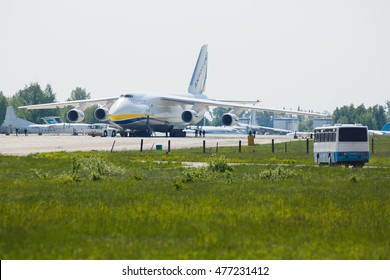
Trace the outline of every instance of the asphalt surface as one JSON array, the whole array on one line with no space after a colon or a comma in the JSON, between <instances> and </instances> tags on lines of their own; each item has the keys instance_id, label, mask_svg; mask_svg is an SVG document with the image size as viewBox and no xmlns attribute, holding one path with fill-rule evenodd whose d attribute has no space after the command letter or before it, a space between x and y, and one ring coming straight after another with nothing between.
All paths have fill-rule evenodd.
<instances>
[{"instance_id":1,"label":"asphalt surface","mask_svg":"<svg viewBox=\"0 0 390 280\"><path fill-rule=\"evenodd\" d=\"M2 134L0 137L0 154L7 155L26 155L34 153L62 151L83 151L102 150L109 151L113 148L114 151L134 150L140 150L141 144L141 140L143 140L143 150L155 150L157 145L161 145L163 150L168 150L168 142L170 140L171 150L193 147L203 147L203 141L206 141L206 149L214 148L218 145L219 147L224 146L238 146L240 139L243 146L248 144L247 135L208 135L204 138L192 136L184 138L168 138L161 136L146 138L107 137L103 137L59 135L17 135L7 135ZM255 144L270 144L273 138L276 143L295 140L290 136L265 135L257 135L255 139Z\"/></svg>"}]
</instances>

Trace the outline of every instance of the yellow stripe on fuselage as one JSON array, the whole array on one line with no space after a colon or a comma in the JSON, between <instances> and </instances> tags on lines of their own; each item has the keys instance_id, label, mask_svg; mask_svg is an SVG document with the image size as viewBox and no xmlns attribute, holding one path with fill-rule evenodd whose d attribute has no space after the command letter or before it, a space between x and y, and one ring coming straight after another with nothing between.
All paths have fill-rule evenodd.
<instances>
[{"instance_id":1,"label":"yellow stripe on fuselage","mask_svg":"<svg viewBox=\"0 0 390 280\"><path fill-rule=\"evenodd\" d=\"M129 119L142 118L147 118L148 115L146 114L121 114L119 115L109 115L109 119L111 119L113 121L121 121Z\"/></svg>"}]
</instances>

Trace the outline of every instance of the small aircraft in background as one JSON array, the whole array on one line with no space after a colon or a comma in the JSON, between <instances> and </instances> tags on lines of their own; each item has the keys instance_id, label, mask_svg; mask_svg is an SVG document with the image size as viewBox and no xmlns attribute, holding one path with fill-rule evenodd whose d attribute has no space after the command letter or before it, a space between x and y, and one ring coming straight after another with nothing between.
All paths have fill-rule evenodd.
<instances>
[{"instance_id":1,"label":"small aircraft in background","mask_svg":"<svg viewBox=\"0 0 390 280\"><path fill-rule=\"evenodd\" d=\"M381 135L390 136L390 122L389 122L385 124L381 130L368 130L369 135Z\"/></svg>"},{"instance_id":2,"label":"small aircraft in background","mask_svg":"<svg viewBox=\"0 0 390 280\"><path fill-rule=\"evenodd\" d=\"M216 134L243 134L240 130L235 127L223 126L188 126L185 130L185 132L190 133L192 133L192 135L199 136L203 135Z\"/></svg>"},{"instance_id":3,"label":"small aircraft in background","mask_svg":"<svg viewBox=\"0 0 390 280\"><path fill-rule=\"evenodd\" d=\"M115 125L131 131L130 136L146 137L150 136L155 132L163 132L172 137L185 137L187 133L183 130L188 126L197 124L204 116L205 112L210 111L209 107L218 107L231 108L230 112L223 115L222 120L223 125L228 126L235 126L239 121L238 115L242 112L246 110L270 111L278 113L285 113L297 115L319 116L324 117L324 114L261 107L254 105L246 105L254 103L253 101L244 101L222 100L210 99L204 94L207 76L208 54L207 45L203 45L201 49L197 61L188 89L188 93L179 95L177 94L158 94L129 92L116 97L72 101L22 106L18 108L25 109L43 109L62 108L70 105L75 107L67 112L67 119L72 122L81 122L84 118L84 110L91 105L97 104L98 106L94 113L96 119L100 121L104 121L108 120Z\"/></svg>"},{"instance_id":4,"label":"small aircraft in background","mask_svg":"<svg viewBox=\"0 0 390 280\"><path fill-rule=\"evenodd\" d=\"M17 117L14 109L12 106L8 106L6 110L5 121L4 119L3 127L10 127L11 133L14 131L19 133L32 134L40 134L38 135L47 134L72 134L74 135L87 133L89 126L88 124L78 123L63 123L60 117L46 117L42 118L46 124L37 124Z\"/></svg>"}]
</instances>

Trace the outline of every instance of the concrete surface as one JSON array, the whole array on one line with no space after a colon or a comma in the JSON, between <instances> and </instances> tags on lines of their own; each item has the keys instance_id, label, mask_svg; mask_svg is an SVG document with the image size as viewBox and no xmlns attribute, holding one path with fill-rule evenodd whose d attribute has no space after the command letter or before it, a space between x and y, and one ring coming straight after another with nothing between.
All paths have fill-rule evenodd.
<instances>
[{"instance_id":1,"label":"concrete surface","mask_svg":"<svg viewBox=\"0 0 390 280\"><path fill-rule=\"evenodd\" d=\"M117 137L113 138L109 137L105 138L101 137L81 136L57 135L44 135L40 136L36 135L18 135L20 136L2 134L0 137L0 154L7 155L27 155L32 153L62 151L80 151L103 150L110 151L115 140L114 151L133 150L140 150L141 139L143 139L143 150L147 150L156 149L156 145L162 145L162 150L167 150L168 146L168 140L171 140L171 150L193 147L202 147L204 139L206 142L206 149L215 148L218 142L218 147L225 146L238 146L239 140L241 140L243 146L248 144L247 135L208 135L204 138L196 138L192 136L184 138L166 138L166 136L146 138L131 138ZM265 136L261 135L257 135L255 139L255 144L269 144L273 138L276 143L291 141L295 140L290 136L283 136L271 135Z\"/></svg>"}]
</instances>

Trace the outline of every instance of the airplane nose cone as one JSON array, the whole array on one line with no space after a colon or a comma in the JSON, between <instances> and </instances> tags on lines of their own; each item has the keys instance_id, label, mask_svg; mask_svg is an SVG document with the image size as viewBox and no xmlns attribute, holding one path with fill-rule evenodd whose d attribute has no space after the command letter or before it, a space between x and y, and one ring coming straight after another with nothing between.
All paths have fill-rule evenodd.
<instances>
[{"instance_id":1,"label":"airplane nose cone","mask_svg":"<svg viewBox=\"0 0 390 280\"><path fill-rule=\"evenodd\" d=\"M129 109L132 105L131 101L121 98L120 98L113 104L109 110L109 117L114 116L114 117L119 115L128 113Z\"/></svg>"},{"instance_id":2,"label":"airplane nose cone","mask_svg":"<svg viewBox=\"0 0 390 280\"><path fill-rule=\"evenodd\" d=\"M134 103L131 98L121 97L112 105L109 111L109 119L114 123L123 127L127 126L134 122L135 119L143 118L148 115L148 108L146 105Z\"/></svg>"}]
</instances>

